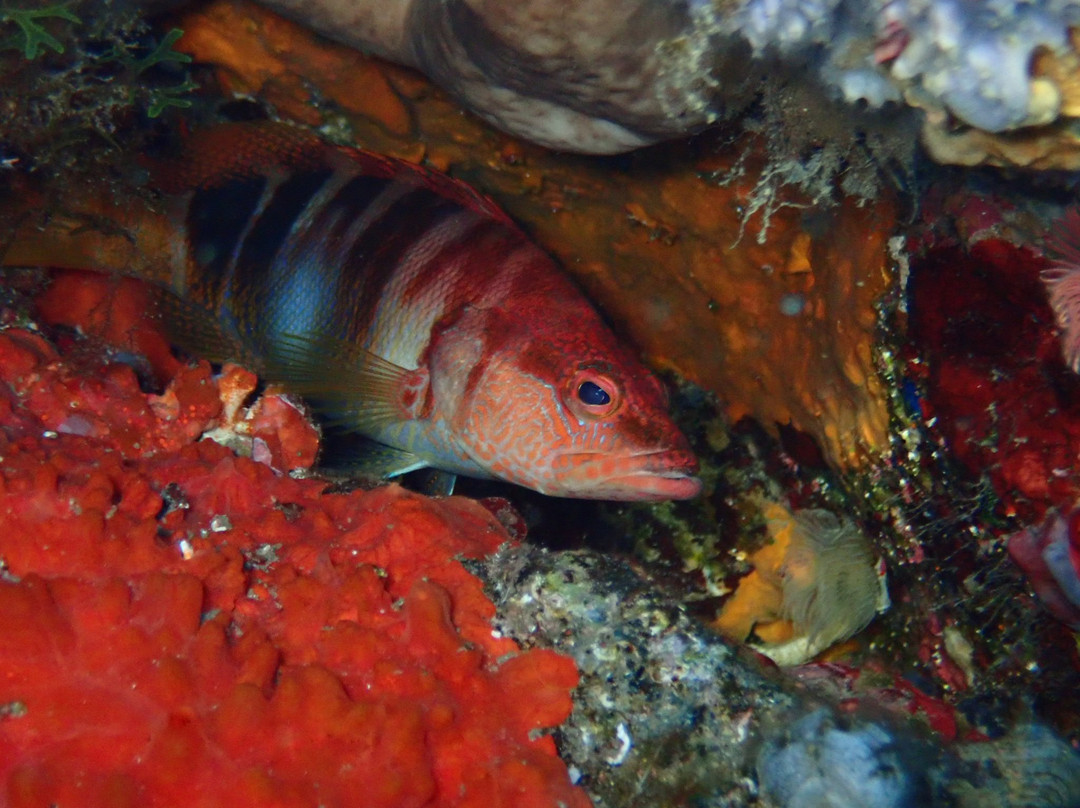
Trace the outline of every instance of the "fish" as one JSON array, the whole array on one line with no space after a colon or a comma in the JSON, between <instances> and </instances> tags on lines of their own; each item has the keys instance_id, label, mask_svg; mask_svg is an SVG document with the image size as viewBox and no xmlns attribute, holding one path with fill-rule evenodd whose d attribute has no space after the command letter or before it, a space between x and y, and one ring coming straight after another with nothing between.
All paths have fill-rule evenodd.
<instances>
[{"instance_id":1,"label":"fish","mask_svg":"<svg viewBox=\"0 0 1080 808\"><path fill-rule=\"evenodd\" d=\"M116 198L109 189L72 190L44 223L20 224L0 244L2 265L85 269L136 276L160 291L158 304L176 344L213 361L238 360L304 397L325 425L362 436L370 444L357 466L387 478L422 468L517 484L551 496L616 500L692 499L702 491L695 454L668 413L666 388L613 332L565 272L493 201L444 173L360 149L330 145L301 127L269 122L221 124L189 135L182 157L153 159L148 165L157 205Z\"/></svg>"}]
</instances>

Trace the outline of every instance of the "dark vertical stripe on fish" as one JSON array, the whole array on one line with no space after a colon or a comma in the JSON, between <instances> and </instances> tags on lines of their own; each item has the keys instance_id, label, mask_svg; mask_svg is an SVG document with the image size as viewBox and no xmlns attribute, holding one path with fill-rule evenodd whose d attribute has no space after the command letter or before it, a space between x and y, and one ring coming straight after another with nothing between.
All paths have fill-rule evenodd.
<instances>
[{"instance_id":1,"label":"dark vertical stripe on fish","mask_svg":"<svg viewBox=\"0 0 1080 808\"><path fill-rule=\"evenodd\" d=\"M331 263L340 264L352 244L364 228L361 224L368 208L374 205L393 183L388 179L364 175L348 179L335 190L327 188L326 199L317 201L291 239L287 255L296 263L302 255L318 254Z\"/></svg>"},{"instance_id":2,"label":"dark vertical stripe on fish","mask_svg":"<svg viewBox=\"0 0 1080 808\"><path fill-rule=\"evenodd\" d=\"M343 338L355 340L366 347L370 345L369 332L376 319L383 291L397 271L404 256L425 232L462 209L459 205L426 188L418 187L399 197L380 217L370 223L351 246L343 265L361 270L343 274L335 318Z\"/></svg>"},{"instance_id":3,"label":"dark vertical stripe on fish","mask_svg":"<svg viewBox=\"0 0 1080 808\"><path fill-rule=\"evenodd\" d=\"M230 308L238 320L244 323L247 331L256 330L282 280L271 269L279 253L315 196L333 173L328 169L317 171L299 173L283 181L272 190L240 246L231 278L231 291Z\"/></svg>"},{"instance_id":4,"label":"dark vertical stripe on fish","mask_svg":"<svg viewBox=\"0 0 1080 808\"><path fill-rule=\"evenodd\" d=\"M325 205L325 209L318 222L313 223L311 229L317 238L321 239L328 249L340 255L351 248L351 243L360 235L354 231L354 224L371 205L393 184L394 180L382 177L369 175L360 175L349 180L333 198Z\"/></svg>"},{"instance_id":5,"label":"dark vertical stripe on fish","mask_svg":"<svg viewBox=\"0 0 1080 808\"><path fill-rule=\"evenodd\" d=\"M364 272L363 264L345 271L345 260L352 245L366 229L367 218L381 213L380 201L396 183L390 179L369 175L353 176L335 174L312 199L296 221L274 257L259 295L263 303L251 310L260 312L260 322L253 327L260 338L270 344L277 332L338 335L341 330L335 323L335 303L343 275ZM391 193L386 199L390 206L396 197Z\"/></svg>"},{"instance_id":6,"label":"dark vertical stripe on fish","mask_svg":"<svg viewBox=\"0 0 1080 808\"><path fill-rule=\"evenodd\" d=\"M264 176L247 180L231 182L219 187L198 190L193 195L188 208L186 222L192 258L200 270L196 278L187 278L188 290L177 290L212 308L217 308L239 242L264 193L268 180Z\"/></svg>"}]
</instances>

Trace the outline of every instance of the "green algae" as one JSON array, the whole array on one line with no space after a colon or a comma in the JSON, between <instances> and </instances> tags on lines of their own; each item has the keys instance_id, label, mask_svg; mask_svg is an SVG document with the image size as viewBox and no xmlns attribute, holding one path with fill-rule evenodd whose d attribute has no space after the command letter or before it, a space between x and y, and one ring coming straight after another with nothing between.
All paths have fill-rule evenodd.
<instances>
[{"instance_id":1,"label":"green algae","mask_svg":"<svg viewBox=\"0 0 1080 808\"><path fill-rule=\"evenodd\" d=\"M7 39L0 41L0 49L20 49L27 60L33 60L44 50L48 49L62 55L65 51L63 43L47 30L41 21L57 19L81 25L82 20L68 9L71 3L62 3L41 9L0 8L0 25L11 22L20 30Z\"/></svg>"},{"instance_id":2,"label":"green algae","mask_svg":"<svg viewBox=\"0 0 1080 808\"><path fill-rule=\"evenodd\" d=\"M183 33L177 28L158 35L136 6L104 0L83 0L33 9L0 7L0 36L8 35L0 49L0 111L6 122L0 138L0 159L21 168L61 176L86 175L97 179L116 170L122 142L135 145L150 129L150 122L175 108L188 108L197 85L188 72L189 57L172 48Z\"/></svg>"}]
</instances>

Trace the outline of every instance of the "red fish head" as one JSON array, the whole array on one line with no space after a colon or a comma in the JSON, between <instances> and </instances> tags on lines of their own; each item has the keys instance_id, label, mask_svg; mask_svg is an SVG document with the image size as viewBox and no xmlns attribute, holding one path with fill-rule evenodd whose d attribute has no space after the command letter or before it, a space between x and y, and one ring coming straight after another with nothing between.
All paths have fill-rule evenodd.
<instances>
[{"instance_id":1,"label":"red fish head","mask_svg":"<svg viewBox=\"0 0 1080 808\"><path fill-rule=\"evenodd\" d=\"M561 330L547 312L545 330L523 327L520 320L506 328L493 328L490 318L483 329L485 348L460 395L454 431L465 452L489 474L554 496L618 500L658 500L695 498L701 491L697 460L683 435L667 413L667 396L660 382L604 326L592 310L580 314L589 321L583 331L579 320L572 332L589 338L550 336Z\"/></svg>"}]
</instances>

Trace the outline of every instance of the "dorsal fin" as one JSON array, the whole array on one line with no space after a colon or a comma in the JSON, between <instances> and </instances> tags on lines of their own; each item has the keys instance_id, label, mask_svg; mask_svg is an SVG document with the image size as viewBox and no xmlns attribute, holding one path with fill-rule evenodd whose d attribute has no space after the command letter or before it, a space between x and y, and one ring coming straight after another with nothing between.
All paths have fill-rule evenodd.
<instances>
[{"instance_id":1,"label":"dorsal fin","mask_svg":"<svg viewBox=\"0 0 1080 808\"><path fill-rule=\"evenodd\" d=\"M359 165L364 174L385 177L411 175L422 186L466 208L479 212L510 226L517 227L509 215L490 198L463 182L448 175L402 159L378 154L363 149L351 147L338 147L338 151Z\"/></svg>"},{"instance_id":2,"label":"dorsal fin","mask_svg":"<svg viewBox=\"0 0 1080 808\"><path fill-rule=\"evenodd\" d=\"M266 175L272 172L311 169L333 164L338 160L347 160L355 164L364 175L380 177L410 177L418 184L460 205L515 227L508 215L492 200L464 183L444 174L401 159L377 154L360 148L330 145L310 131L294 125L270 121L222 124L194 132L185 140L179 157L147 161L157 188L167 194L220 187L234 180Z\"/></svg>"},{"instance_id":3,"label":"dorsal fin","mask_svg":"<svg viewBox=\"0 0 1080 808\"><path fill-rule=\"evenodd\" d=\"M316 168L326 163L331 147L311 132L299 127L271 121L227 123L196 131L184 140L179 156L165 159L146 159L156 187L167 194L220 187L234 180L263 176L275 171L288 171Z\"/></svg>"}]
</instances>

